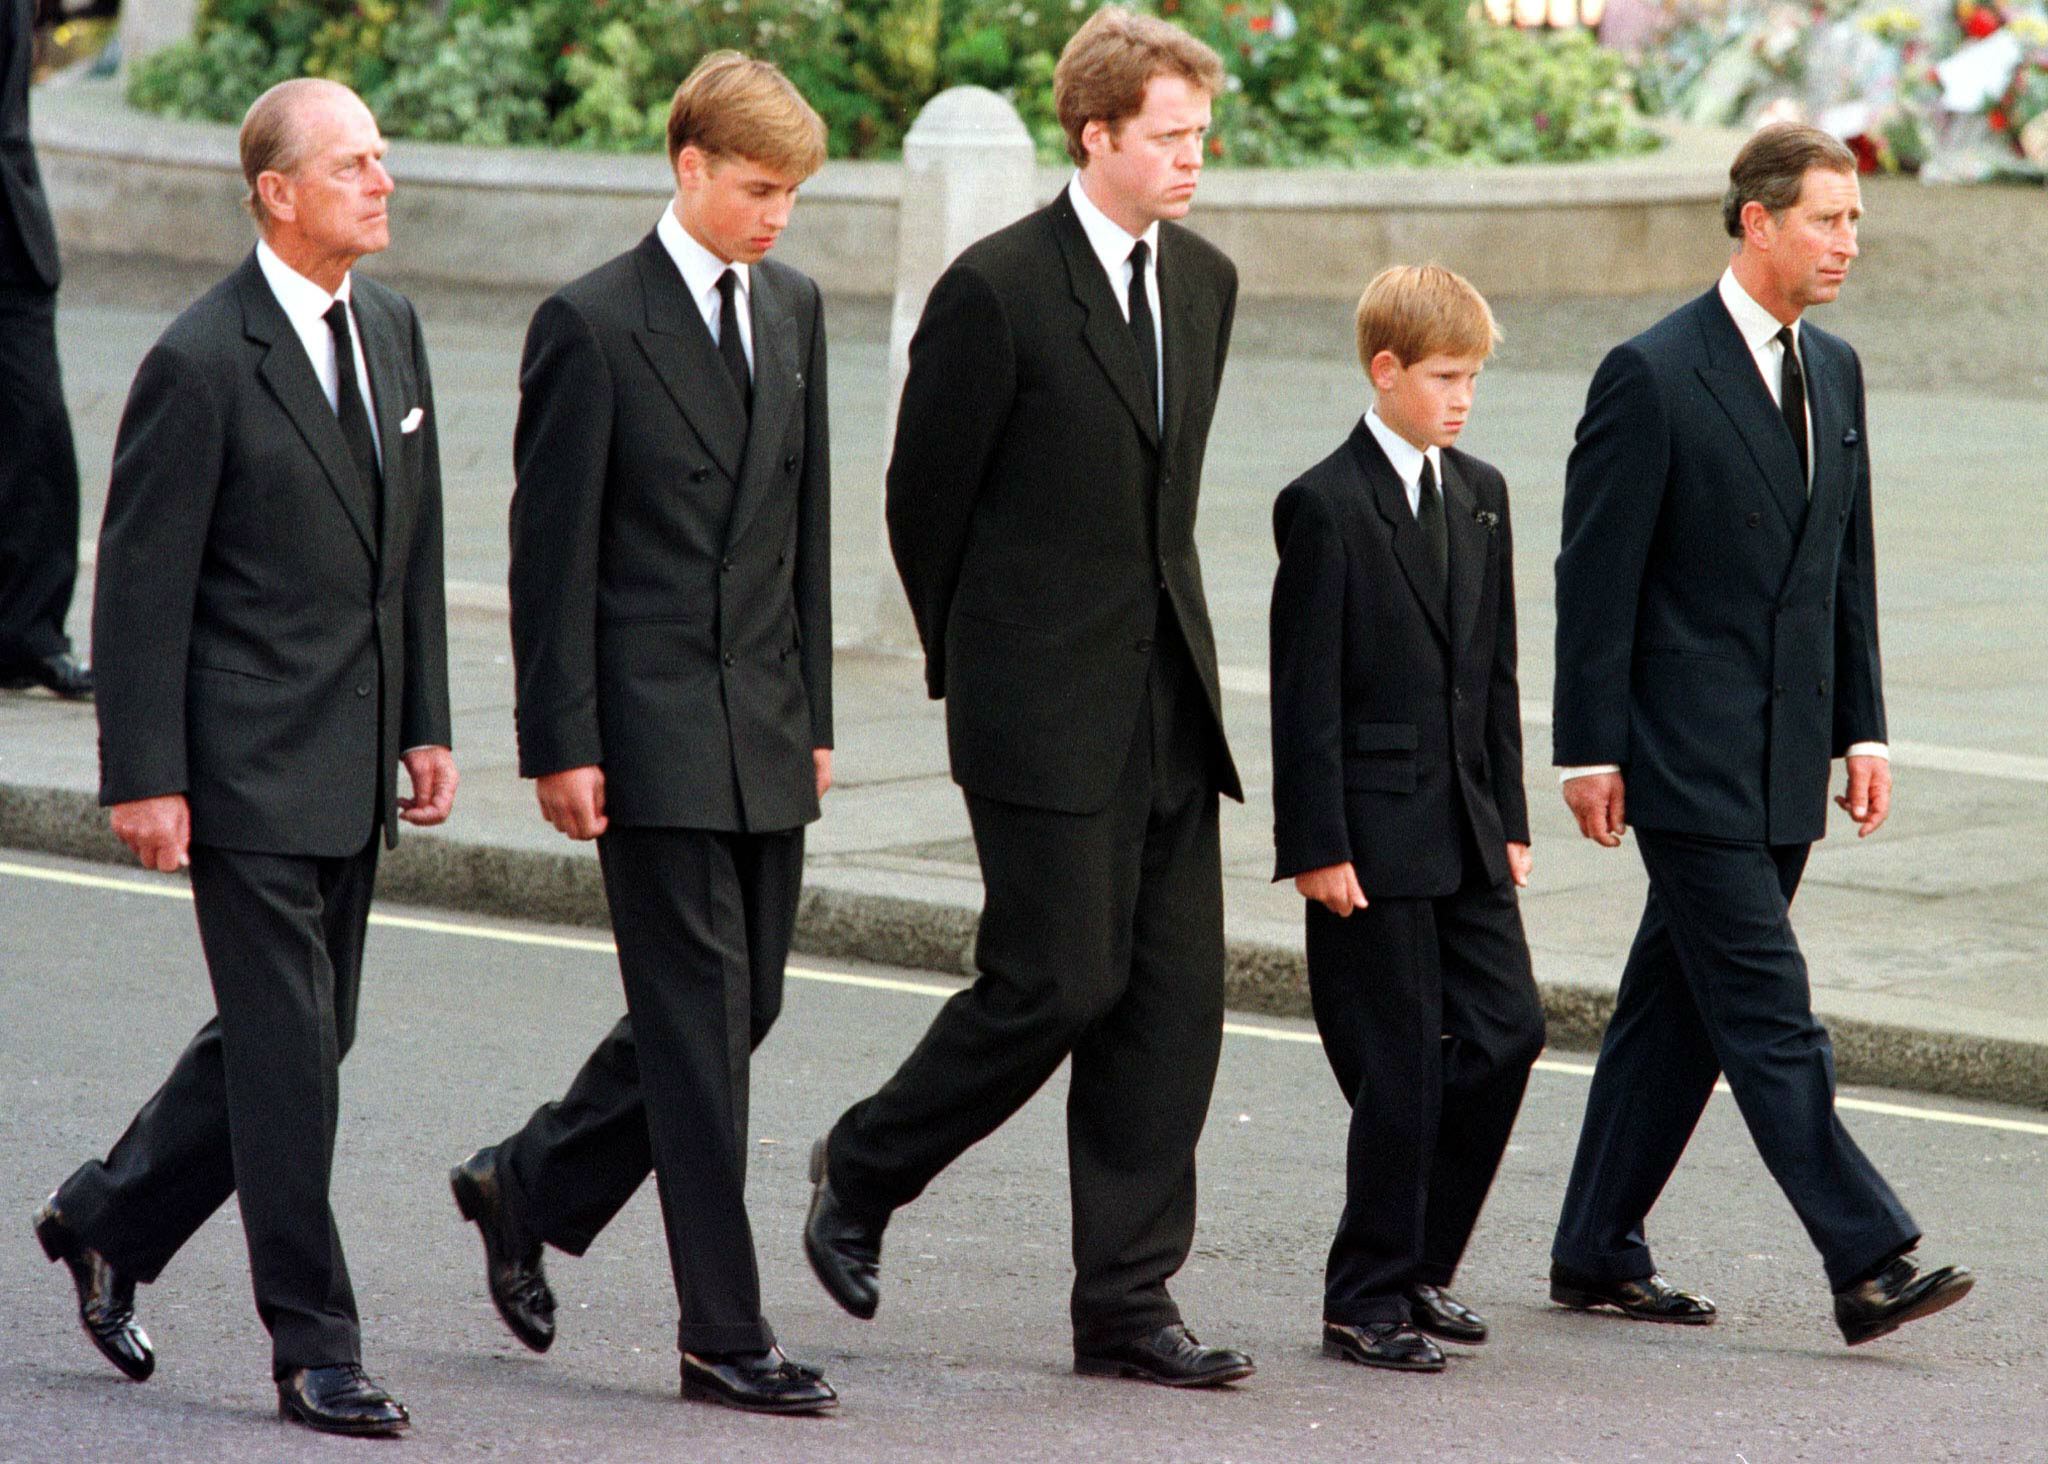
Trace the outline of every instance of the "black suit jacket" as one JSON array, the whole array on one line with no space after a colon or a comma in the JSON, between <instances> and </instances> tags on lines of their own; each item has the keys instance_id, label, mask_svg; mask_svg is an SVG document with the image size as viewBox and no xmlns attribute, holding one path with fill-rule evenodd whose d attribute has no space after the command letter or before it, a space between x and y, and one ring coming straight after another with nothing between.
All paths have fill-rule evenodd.
<instances>
[{"instance_id":1,"label":"black suit jacket","mask_svg":"<svg viewBox=\"0 0 2048 1464\"><path fill-rule=\"evenodd\" d=\"M381 522L303 347L252 255L168 327L142 362L120 423L97 564L93 629L104 804L183 792L190 802L195 842L251 852L330 857L359 853L379 823L396 843L396 758L408 747L451 744L442 555L442 505L434 401L420 324L405 297L357 274L352 289L384 457ZM412 432L401 425L416 407L423 414Z\"/></svg>"},{"instance_id":2,"label":"black suit jacket","mask_svg":"<svg viewBox=\"0 0 2048 1464\"><path fill-rule=\"evenodd\" d=\"M1717 292L1710 291L1612 352L1595 375L1568 467L1558 579L1554 754L1558 765L1619 764L1626 774L1628 818L1641 827L1777 845L1809 842L1824 835L1829 761L1855 742L1886 739L1878 644L1870 479L1861 366L1849 345L1807 322L1800 334L1812 420L1813 484L1808 503L1790 432Z\"/></svg>"},{"instance_id":3,"label":"black suit jacket","mask_svg":"<svg viewBox=\"0 0 2048 1464\"><path fill-rule=\"evenodd\" d=\"M1274 531L1280 555L1269 620L1277 880L1348 860L1369 898L1432 897L1453 893L1462 883L1465 820L1492 882L1507 880L1504 844L1529 840L1523 777L1510 522L1505 482L1493 466L1453 448L1441 453L1450 574L1448 596L1428 557L1401 481L1363 420L1343 446L1283 490L1274 504Z\"/></svg>"},{"instance_id":4,"label":"black suit jacket","mask_svg":"<svg viewBox=\"0 0 2048 1464\"><path fill-rule=\"evenodd\" d=\"M674 261L653 232L636 248L565 287L538 309L526 339L516 440L510 582L521 774L530 777L597 763L605 769L607 818L615 824L748 831L790 830L818 818L812 749L832 746L826 342L820 293L808 276L765 259L749 271L755 395L750 419Z\"/></svg>"},{"instance_id":5,"label":"black suit jacket","mask_svg":"<svg viewBox=\"0 0 2048 1464\"><path fill-rule=\"evenodd\" d=\"M34 43L34 0L0 0L0 286L55 290L61 278L58 245L31 142L29 100Z\"/></svg>"},{"instance_id":6,"label":"black suit jacket","mask_svg":"<svg viewBox=\"0 0 2048 1464\"><path fill-rule=\"evenodd\" d=\"M1166 394L1163 432L1132 333L1065 192L1055 202L969 247L935 285L914 337L885 496L890 543L924 645L929 693L946 699L952 775L970 793L1032 807L1086 814L1106 807L1129 751L1160 614L1172 614L1193 658L1213 718L1219 788L1233 798L1243 797L1223 736L1216 659L1194 536L1200 473L1233 318L1237 275L1227 257L1184 228L1163 224L1157 253Z\"/></svg>"}]
</instances>

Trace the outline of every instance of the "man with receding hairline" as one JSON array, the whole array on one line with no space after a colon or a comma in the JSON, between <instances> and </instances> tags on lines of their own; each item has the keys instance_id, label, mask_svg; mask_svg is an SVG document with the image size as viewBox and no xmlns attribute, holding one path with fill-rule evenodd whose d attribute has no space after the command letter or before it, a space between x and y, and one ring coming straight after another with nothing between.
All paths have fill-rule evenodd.
<instances>
[{"instance_id":1,"label":"man with receding hairline","mask_svg":"<svg viewBox=\"0 0 2048 1464\"><path fill-rule=\"evenodd\" d=\"M250 257L174 322L142 361L120 424L99 552L94 618L103 801L116 833L151 870L189 868L197 922L218 1007L106 1158L82 1165L37 1213L35 1231L47 1254L71 1270L87 1335L126 1377L148 1378L156 1356L133 1311L134 1285L151 1281L230 1193L239 1200L259 1317L270 1332L280 1415L325 1433L388 1437L408 1427L408 1412L363 1371L357 1309L328 1196L338 1109L338 1067L354 1036L363 942L380 842L395 844L400 821L430 827L447 819L455 793L446 669L441 493L432 389L419 321L404 297L351 273L357 259L387 247L390 180L376 120L350 90L330 81L299 79L276 86L253 104L242 127L242 160L260 240Z\"/></svg>"}]
</instances>

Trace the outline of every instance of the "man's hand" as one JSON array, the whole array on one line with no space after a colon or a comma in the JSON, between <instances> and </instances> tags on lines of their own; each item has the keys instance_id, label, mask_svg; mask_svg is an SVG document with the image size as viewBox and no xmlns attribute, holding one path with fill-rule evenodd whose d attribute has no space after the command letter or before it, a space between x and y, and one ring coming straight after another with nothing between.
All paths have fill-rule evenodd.
<instances>
[{"instance_id":1,"label":"man's hand","mask_svg":"<svg viewBox=\"0 0 2048 1464\"><path fill-rule=\"evenodd\" d=\"M1339 917L1347 917L1356 910L1367 908L1368 903L1351 862L1344 862L1323 867L1297 875L1294 879L1295 888L1306 899L1321 904Z\"/></svg>"},{"instance_id":2,"label":"man's hand","mask_svg":"<svg viewBox=\"0 0 2048 1464\"><path fill-rule=\"evenodd\" d=\"M1607 848L1618 847L1626 830L1624 780L1622 774L1615 772L1582 775L1565 781L1562 786L1562 794L1583 835Z\"/></svg>"},{"instance_id":3,"label":"man's hand","mask_svg":"<svg viewBox=\"0 0 2048 1464\"><path fill-rule=\"evenodd\" d=\"M1505 844L1506 858L1512 881L1517 888L1527 888L1533 866L1533 858L1529 844L1509 841Z\"/></svg>"},{"instance_id":4,"label":"man's hand","mask_svg":"<svg viewBox=\"0 0 2048 1464\"><path fill-rule=\"evenodd\" d=\"M445 822L451 812L459 777L451 750L445 747L429 745L404 751L400 759L410 779L411 796L398 799L401 820L425 828Z\"/></svg>"},{"instance_id":5,"label":"man's hand","mask_svg":"<svg viewBox=\"0 0 2048 1464\"><path fill-rule=\"evenodd\" d=\"M1847 757L1846 793L1835 800L1838 806L1847 811L1857 825L1859 838L1866 837L1877 830L1887 819L1891 799L1892 783L1889 760L1883 757L1863 755Z\"/></svg>"},{"instance_id":6,"label":"man's hand","mask_svg":"<svg viewBox=\"0 0 2048 1464\"><path fill-rule=\"evenodd\" d=\"M172 794L115 804L109 811L113 832L132 850L145 868L169 873L190 864L190 807L184 794Z\"/></svg>"},{"instance_id":7,"label":"man's hand","mask_svg":"<svg viewBox=\"0 0 2048 1464\"><path fill-rule=\"evenodd\" d=\"M536 780L536 792L543 817L560 832L574 840L590 840L603 833L608 825L605 815L605 782L602 768L596 764L546 774Z\"/></svg>"},{"instance_id":8,"label":"man's hand","mask_svg":"<svg viewBox=\"0 0 2048 1464\"><path fill-rule=\"evenodd\" d=\"M822 800L833 785L832 756L832 748L814 748L813 755L817 797Z\"/></svg>"}]
</instances>

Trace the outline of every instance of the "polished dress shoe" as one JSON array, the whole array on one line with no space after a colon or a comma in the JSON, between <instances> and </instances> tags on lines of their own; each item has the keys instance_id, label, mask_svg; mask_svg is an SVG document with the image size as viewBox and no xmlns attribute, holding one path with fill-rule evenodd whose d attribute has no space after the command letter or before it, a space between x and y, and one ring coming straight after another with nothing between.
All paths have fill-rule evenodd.
<instances>
[{"instance_id":1,"label":"polished dress shoe","mask_svg":"<svg viewBox=\"0 0 2048 1464\"><path fill-rule=\"evenodd\" d=\"M1324 1356L1361 1365L1394 1370L1437 1372L1446 1368L1446 1357L1436 1344L1411 1324L1394 1321L1343 1324L1324 1322L1322 1349Z\"/></svg>"},{"instance_id":2,"label":"polished dress shoe","mask_svg":"<svg viewBox=\"0 0 2048 1464\"><path fill-rule=\"evenodd\" d=\"M1835 1316L1847 1345L1855 1346L1890 1333L1906 1323L1933 1314L1961 1300L1974 1286L1974 1275L1964 1266L1946 1266L1922 1274L1909 1257L1902 1255L1893 1260L1879 1275L1834 1294Z\"/></svg>"},{"instance_id":3,"label":"polished dress shoe","mask_svg":"<svg viewBox=\"0 0 2048 1464\"><path fill-rule=\"evenodd\" d=\"M1419 1283L1408 1288L1405 1294L1410 1306L1411 1324L1416 1331L1441 1340L1471 1346L1483 1345L1487 1340L1488 1328L1483 1317L1435 1286Z\"/></svg>"},{"instance_id":4,"label":"polished dress shoe","mask_svg":"<svg viewBox=\"0 0 2048 1464\"><path fill-rule=\"evenodd\" d=\"M1078 1375L1137 1379L1172 1387L1212 1387L1238 1382L1254 1374L1256 1366L1246 1354L1233 1349L1205 1347L1178 1322L1112 1348L1076 1356L1074 1370Z\"/></svg>"},{"instance_id":5,"label":"polished dress shoe","mask_svg":"<svg viewBox=\"0 0 2048 1464\"><path fill-rule=\"evenodd\" d=\"M290 1370L277 1381L280 1417L321 1432L363 1437L391 1437L403 1432L410 1424L407 1410L364 1372L359 1364L352 1363Z\"/></svg>"},{"instance_id":6,"label":"polished dress shoe","mask_svg":"<svg viewBox=\"0 0 2048 1464\"><path fill-rule=\"evenodd\" d=\"M523 1246L514 1236L506 1208L495 1148L489 1146L476 1152L450 1170L450 1185L461 1216L479 1227L485 1247L488 1291L503 1321L518 1340L535 1352L545 1352L554 1340L556 1304L544 1272L541 1244Z\"/></svg>"},{"instance_id":7,"label":"polished dress shoe","mask_svg":"<svg viewBox=\"0 0 2048 1464\"><path fill-rule=\"evenodd\" d=\"M1705 1325L1713 1323L1718 1311L1709 1298L1674 1287L1658 1274L1622 1281L1595 1280L1553 1261L1550 1277L1550 1299L1561 1306L1583 1310L1611 1306L1632 1319L1678 1324Z\"/></svg>"},{"instance_id":8,"label":"polished dress shoe","mask_svg":"<svg viewBox=\"0 0 2048 1464\"><path fill-rule=\"evenodd\" d=\"M135 1281L112 1267L101 1254L81 1244L57 1209L53 1195L34 1215L34 1233L48 1259L66 1263L76 1287L80 1323L101 1354L128 1378L140 1382L149 1378L155 1367L155 1355L149 1338L132 1314Z\"/></svg>"},{"instance_id":9,"label":"polished dress shoe","mask_svg":"<svg viewBox=\"0 0 2048 1464\"><path fill-rule=\"evenodd\" d=\"M683 1352L681 1360L681 1394L685 1398L753 1412L789 1414L826 1412L837 1407L837 1394L817 1370L788 1359L777 1346L764 1351L720 1354Z\"/></svg>"},{"instance_id":10,"label":"polished dress shoe","mask_svg":"<svg viewBox=\"0 0 2048 1464\"><path fill-rule=\"evenodd\" d=\"M94 691L93 672L66 651L18 664L0 673L0 688L17 690L40 686L65 699L91 699Z\"/></svg>"},{"instance_id":11,"label":"polished dress shoe","mask_svg":"<svg viewBox=\"0 0 2048 1464\"><path fill-rule=\"evenodd\" d=\"M804 1247L812 1269L828 1294L845 1310L861 1320L872 1319L879 1305L878 1275L882 1228L855 1217L840 1203L827 1180L827 1138L816 1140L809 1161L813 1191L804 1231Z\"/></svg>"}]
</instances>

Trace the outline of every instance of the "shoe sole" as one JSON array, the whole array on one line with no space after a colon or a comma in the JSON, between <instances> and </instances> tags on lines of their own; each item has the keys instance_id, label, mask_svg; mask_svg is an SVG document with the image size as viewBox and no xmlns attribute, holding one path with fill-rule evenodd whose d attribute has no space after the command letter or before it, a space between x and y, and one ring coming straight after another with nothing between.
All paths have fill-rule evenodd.
<instances>
[{"instance_id":1,"label":"shoe sole","mask_svg":"<svg viewBox=\"0 0 2048 1464\"><path fill-rule=\"evenodd\" d=\"M1170 1377L1136 1365L1113 1360L1076 1358L1074 1365L1074 1374L1086 1377L1141 1381L1172 1388L1203 1388L1229 1385L1251 1377L1257 1371L1254 1364L1197 1377Z\"/></svg>"},{"instance_id":2,"label":"shoe sole","mask_svg":"<svg viewBox=\"0 0 2048 1464\"><path fill-rule=\"evenodd\" d=\"M1859 1346L1891 1334L1908 1323L1928 1317L1963 1300L1974 1287L1974 1275L1931 1293L1915 1306L1893 1318L1877 1329L1852 1339L1845 1338L1846 1346Z\"/></svg>"},{"instance_id":3,"label":"shoe sole","mask_svg":"<svg viewBox=\"0 0 2048 1464\"><path fill-rule=\"evenodd\" d=\"M1553 1284L1549 1292L1550 1300L1561 1307L1578 1311L1611 1311L1627 1319L1659 1324L1703 1326L1713 1324L1719 1313L1711 1312L1701 1315L1664 1315L1631 1309L1597 1294Z\"/></svg>"},{"instance_id":4,"label":"shoe sole","mask_svg":"<svg viewBox=\"0 0 2048 1464\"><path fill-rule=\"evenodd\" d=\"M814 1143L809 1159L808 1172L813 1189L813 1197L807 1214L803 1235L804 1253L816 1279L831 1299L850 1315L863 1321L872 1320L879 1306L879 1294L870 1302L861 1304L843 1294L831 1279L831 1269L820 1256L820 1248L813 1240L810 1228L811 1211L815 1211L817 1191L825 1179L827 1140L822 1137Z\"/></svg>"},{"instance_id":5,"label":"shoe sole","mask_svg":"<svg viewBox=\"0 0 2048 1464\"><path fill-rule=\"evenodd\" d=\"M450 1188L459 1213L464 1221L476 1225L481 1235L482 1223L480 1215L481 1198L474 1180L466 1173L460 1164L449 1171ZM487 1262L486 1289L505 1327L523 1345L537 1354L544 1354L551 1346L555 1335L551 1333L544 1337L532 1335L518 1325L490 1287Z\"/></svg>"},{"instance_id":6,"label":"shoe sole","mask_svg":"<svg viewBox=\"0 0 2048 1464\"><path fill-rule=\"evenodd\" d=\"M49 1201L37 1211L33 1221L33 1230L39 1246L51 1263L65 1262L68 1268L73 1249L66 1245L60 1233L62 1222ZM107 1346L87 1322L81 1310L77 1316L81 1329L103 1358L128 1380L138 1383L146 1382L153 1374L155 1363L153 1351L139 1367ZM138 1326L137 1331L145 1348L150 1346L146 1332Z\"/></svg>"},{"instance_id":7,"label":"shoe sole","mask_svg":"<svg viewBox=\"0 0 2048 1464\"><path fill-rule=\"evenodd\" d=\"M320 1433L348 1437L395 1437L409 1430L409 1419L389 1423L379 1422L358 1424L318 1421L280 1399L277 1411L280 1419Z\"/></svg>"},{"instance_id":8,"label":"shoe sole","mask_svg":"<svg viewBox=\"0 0 2048 1464\"><path fill-rule=\"evenodd\" d=\"M685 1400L710 1404L740 1411L787 1416L830 1412L838 1409L837 1397L822 1401L786 1403L742 1400L709 1385L685 1377L681 1386L681 1395Z\"/></svg>"}]
</instances>

